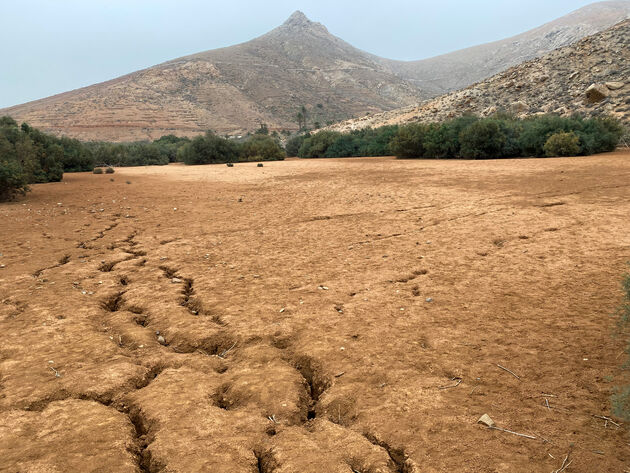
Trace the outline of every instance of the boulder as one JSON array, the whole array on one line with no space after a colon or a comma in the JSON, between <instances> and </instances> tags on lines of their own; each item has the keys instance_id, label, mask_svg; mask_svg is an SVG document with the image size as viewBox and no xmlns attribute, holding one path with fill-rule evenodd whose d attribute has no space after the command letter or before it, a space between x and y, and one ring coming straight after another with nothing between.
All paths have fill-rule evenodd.
<instances>
[{"instance_id":1,"label":"boulder","mask_svg":"<svg viewBox=\"0 0 630 473\"><path fill-rule=\"evenodd\" d=\"M511 109L513 113L520 114L525 113L529 110L529 106L525 103L521 101L518 101L511 104Z\"/></svg>"},{"instance_id":2,"label":"boulder","mask_svg":"<svg viewBox=\"0 0 630 473\"><path fill-rule=\"evenodd\" d=\"M590 103L594 103L601 102L609 96L609 91L605 84L598 84L594 83L586 89L585 93L587 101Z\"/></svg>"}]
</instances>

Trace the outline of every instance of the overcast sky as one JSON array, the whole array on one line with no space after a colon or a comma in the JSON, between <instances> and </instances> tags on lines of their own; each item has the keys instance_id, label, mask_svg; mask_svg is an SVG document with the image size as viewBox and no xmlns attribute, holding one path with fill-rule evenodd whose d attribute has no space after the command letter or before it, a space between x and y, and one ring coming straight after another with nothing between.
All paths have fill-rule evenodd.
<instances>
[{"instance_id":1,"label":"overcast sky","mask_svg":"<svg viewBox=\"0 0 630 473\"><path fill-rule=\"evenodd\" d=\"M406 60L422 59L477 44L509 37L545 23L592 2L588 0L380 0L347 1L331 0L204 1L200 0L31 0L27 2L0 0L0 107L10 106L114 78L127 73L185 55L243 42L260 35L281 24L294 10L301 10L312 20L322 23L333 33L360 49L388 58Z\"/></svg>"}]
</instances>

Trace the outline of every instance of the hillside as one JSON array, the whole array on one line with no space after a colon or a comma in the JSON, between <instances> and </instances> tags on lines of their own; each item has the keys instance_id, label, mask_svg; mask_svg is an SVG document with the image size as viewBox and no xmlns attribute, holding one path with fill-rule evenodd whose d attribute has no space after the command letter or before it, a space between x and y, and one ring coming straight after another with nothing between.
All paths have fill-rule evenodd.
<instances>
[{"instance_id":1,"label":"hillside","mask_svg":"<svg viewBox=\"0 0 630 473\"><path fill-rule=\"evenodd\" d=\"M359 50L330 34L322 24L309 21L301 12L295 12L283 25L260 37L242 44L181 58L110 81L0 111L48 131L61 132L84 139L126 140L155 138L165 134L192 135L211 129L221 133L240 133L258 128L264 122L272 129L297 129L296 113L305 105L311 121L319 120L323 123L412 104L427 96L374 60L372 56Z\"/></svg>"},{"instance_id":2,"label":"hillside","mask_svg":"<svg viewBox=\"0 0 630 473\"><path fill-rule=\"evenodd\" d=\"M444 95L422 104L342 122L329 128L340 131L419 121L439 121L469 113L487 116L499 111L509 112L522 116L552 112L567 116L577 111L591 117L604 113L619 117L625 124L630 124L630 19L607 30L583 39L576 44L553 51L540 58L526 62L462 90Z\"/></svg>"},{"instance_id":3,"label":"hillside","mask_svg":"<svg viewBox=\"0 0 630 473\"><path fill-rule=\"evenodd\" d=\"M441 91L469 84L526 57L537 56L551 48L573 41L629 16L630 1L593 4L558 20L514 38L423 61L405 62L384 59L359 50L328 32L323 25L310 21L302 12L296 12L281 26L264 35L246 43L184 57L98 84L1 110L0 115L8 115L49 132L90 140L126 141L157 138L165 134L192 136L210 129L222 134L240 134L257 128L264 122L272 130L295 130L298 124L296 116L302 106L306 107L309 124L322 124L412 106L437 95Z\"/></svg>"},{"instance_id":4,"label":"hillside","mask_svg":"<svg viewBox=\"0 0 630 473\"><path fill-rule=\"evenodd\" d=\"M548 52L574 43L583 38L604 30L630 17L630 1L605 1L591 4L544 25L513 37L464 49L447 54L419 61L403 62L385 60L384 64L388 65L391 70L433 96L439 95L466 87L474 83L492 76L510 67L543 55Z\"/></svg>"}]
</instances>

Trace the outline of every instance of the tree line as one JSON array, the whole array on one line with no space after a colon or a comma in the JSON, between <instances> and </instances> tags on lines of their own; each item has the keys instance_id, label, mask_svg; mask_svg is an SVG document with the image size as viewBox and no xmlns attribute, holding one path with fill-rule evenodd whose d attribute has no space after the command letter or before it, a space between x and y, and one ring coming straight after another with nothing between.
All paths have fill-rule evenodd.
<instances>
[{"instance_id":1,"label":"tree line","mask_svg":"<svg viewBox=\"0 0 630 473\"><path fill-rule=\"evenodd\" d=\"M288 155L306 158L376 156L394 155L400 158L473 159L488 159L526 157L574 156L587 155L614 150L624 133L624 129L618 120L609 117L585 118L580 116L564 117L553 115L544 115L520 119L505 114L484 118L470 115L438 123L413 123L402 126L386 126L374 129L370 128L343 133L325 130L312 134L299 135L287 140L286 149Z\"/></svg>"},{"instance_id":2,"label":"tree line","mask_svg":"<svg viewBox=\"0 0 630 473\"><path fill-rule=\"evenodd\" d=\"M521 119L506 115L498 114L491 117L464 116L440 123L417 123L369 128L343 133L327 130L295 135L287 140L283 148L278 134L270 135L266 126L262 126L255 134L237 139L219 136L210 132L192 139L168 135L153 141L127 143L89 142L46 134L24 123L19 125L10 117L0 117L0 199L4 200L27 191L29 184L62 180L63 172L91 171L96 166L126 166L163 165L173 162L200 164L282 160L286 155L311 158L377 156L394 155L400 158L475 159L587 155L614 150L625 131L618 120L608 117L585 118L580 116L567 117L544 115Z\"/></svg>"}]
</instances>

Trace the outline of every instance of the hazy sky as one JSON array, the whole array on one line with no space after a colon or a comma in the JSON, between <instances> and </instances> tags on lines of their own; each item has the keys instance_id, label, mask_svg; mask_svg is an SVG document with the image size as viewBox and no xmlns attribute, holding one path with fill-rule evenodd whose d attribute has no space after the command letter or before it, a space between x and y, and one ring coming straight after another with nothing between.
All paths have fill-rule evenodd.
<instances>
[{"instance_id":1,"label":"hazy sky","mask_svg":"<svg viewBox=\"0 0 630 473\"><path fill-rule=\"evenodd\" d=\"M299 9L312 20L323 23L330 31L360 49L388 58L405 60L420 59L485 42L505 38L540 25L592 2L588 0L376 0L351 1L329 0L204 1L198 0L31 0L27 2L0 0L0 107L6 107L106 80L184 55L243 42L260 35L283 23L292 12Z\"/></svg>"}]
</instances>

